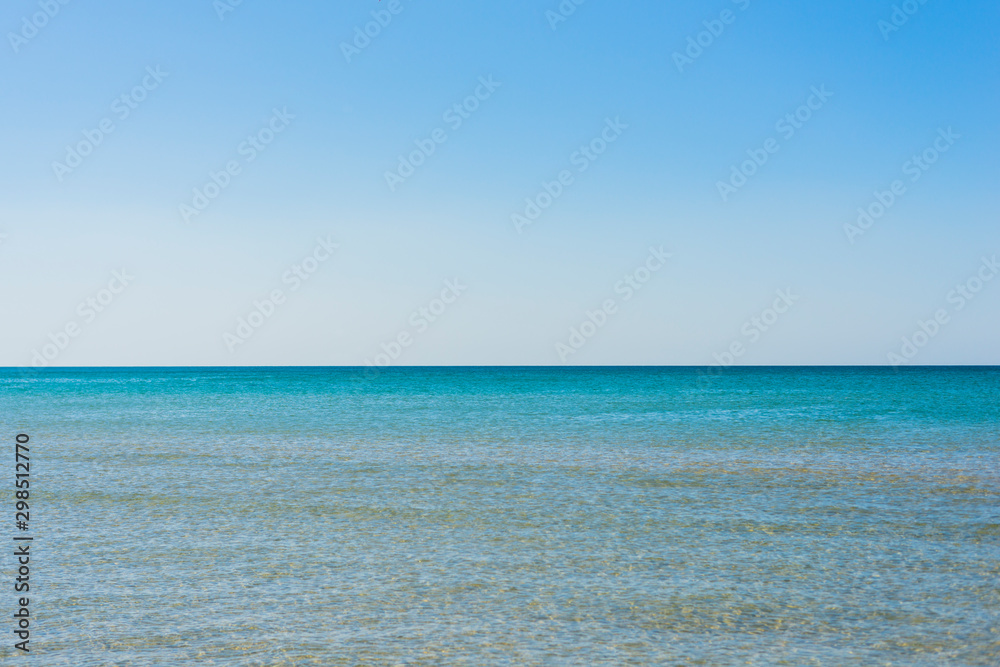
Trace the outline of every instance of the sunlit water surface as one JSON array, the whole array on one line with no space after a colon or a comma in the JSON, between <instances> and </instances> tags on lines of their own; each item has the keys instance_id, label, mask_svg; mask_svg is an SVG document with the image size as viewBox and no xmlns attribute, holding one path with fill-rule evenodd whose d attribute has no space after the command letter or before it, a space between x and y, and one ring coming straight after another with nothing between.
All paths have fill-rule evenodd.
<instances>
[{"instance_id":1,"label":"sunlit water surface","mask_svg":"<svg viewBox=\"0 0 1000 667\"><path fill-rule=\"evenodd\" d=\"M15 432L31 434L33 659L38 665L574 664L998 665L1000 654L1000 369L731 369L711 377L696 369L622 369L390 369L374 374L354 369L214 369L54 370L32 375L0 369L0 426L12 452ZM9 613L0 656L14 655ZM6 585L2 608L13 610L14 594ZM5 552L4 571L13 573L13 558Z\"/></svg>"}]
</instances>

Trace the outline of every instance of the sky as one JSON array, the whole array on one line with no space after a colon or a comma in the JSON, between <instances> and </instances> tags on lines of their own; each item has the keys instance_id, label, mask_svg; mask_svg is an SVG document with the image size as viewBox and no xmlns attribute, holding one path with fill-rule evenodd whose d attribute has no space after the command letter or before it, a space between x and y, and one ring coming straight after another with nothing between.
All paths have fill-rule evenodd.
<instances>
[{"instance_id":1,"label":"sky","mask_svg":"<svg viewBox=\"0 0 1000 667\"><path fill-rule=\"evenodd\" d=\"M684 1L510 0L505 2L182 0L166 3L11 0L0 9L0 94L4 157L0 168L0 366L487 365L599 365L1000 364L1000 236L998 232L1000 5L982 0L794 4L751 0Z\"/></svg>"}]
</instances>

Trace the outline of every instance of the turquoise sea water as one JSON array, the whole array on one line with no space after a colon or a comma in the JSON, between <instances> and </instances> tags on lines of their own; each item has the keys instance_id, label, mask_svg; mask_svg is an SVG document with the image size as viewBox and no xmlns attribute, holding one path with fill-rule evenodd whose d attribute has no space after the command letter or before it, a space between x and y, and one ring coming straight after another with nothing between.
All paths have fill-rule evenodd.
<instances>
[{"instance_id":1,"label":"turquoise sea water","mask_svg":"<svg viewBox=\"0 0 1000 667\"><path fill-rule=\"evenodd\" d=\"M730 369L711 377L696 369L643 368L513 369L103 369L49 370L30 375L0 369L0 429L11 453L16 432L31 435L32 657L38 665L657 664L998 665L1000 649L1000 369ZM0 658L13 662L13 591L3 585ZM4 579L13 579L13 549L4 548ZM4 541L16 534L11 500ZM13 453L1 474L13 480Z\"/></svg>"}]
</instances>

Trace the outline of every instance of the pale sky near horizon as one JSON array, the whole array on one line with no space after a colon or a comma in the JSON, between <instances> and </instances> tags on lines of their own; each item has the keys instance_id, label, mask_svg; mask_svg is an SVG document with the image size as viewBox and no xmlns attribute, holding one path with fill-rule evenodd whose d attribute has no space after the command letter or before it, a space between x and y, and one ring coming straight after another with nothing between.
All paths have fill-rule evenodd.
<instances>
[{"instance_id":1,"label":"pale sky near horizon","mask_svg":"<svg viewBox=\"0 0 1000 667\"><path fill-rule=\"evenodd\" d=\"M347 3L184 0L168 4L14 0L0 9L4 158L0 166L0 366L261 365L727 364L1000 364L1000 304L998 203L1000 6L985 0L801 4L749 0L675 3L545 0L478 3L370 0Z\"/></svg>"}]
</instances>

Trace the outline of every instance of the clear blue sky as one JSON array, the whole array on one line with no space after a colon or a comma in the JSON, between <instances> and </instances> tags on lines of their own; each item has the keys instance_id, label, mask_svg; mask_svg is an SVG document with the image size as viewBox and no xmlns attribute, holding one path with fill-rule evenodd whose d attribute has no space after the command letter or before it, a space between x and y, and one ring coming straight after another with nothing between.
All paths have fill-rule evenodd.
<instances>
[{"instance_id":1,"label":"clear blue sky","mask_svg":"<svg viewBox=\"0 0 1000 667\"><path fill-rule=\"evenodd\" d=\"M732 348L738 364L885 364L918 335L909 363L1000 363L1000 283L982 261L1000 253L998 226L1000 10L994 1L913 1L894 15L894 2L842 3L587 1L562 17L558 0L477 3L370 0L347 3L184 0L166 3L11 0L0 11L4 159L0 163L0 365L27 365L48 347L48 365L356 365L381 358L393 364L713 364ZM752 155L766 161L723 199L719 184ZM893 203L860 234L844 229L878 198ZM515 224L530 198L548 203L543 181L559 196L529 224ZM226 186L195 216L193 210L212 173ZM411 174L398 158L419 148L435 148ZM907 162L929 149L933 164ZM339 244L332 256L318 242ZM776 294L791 289L790 306Z\"/></svg>"}]
</instances>

